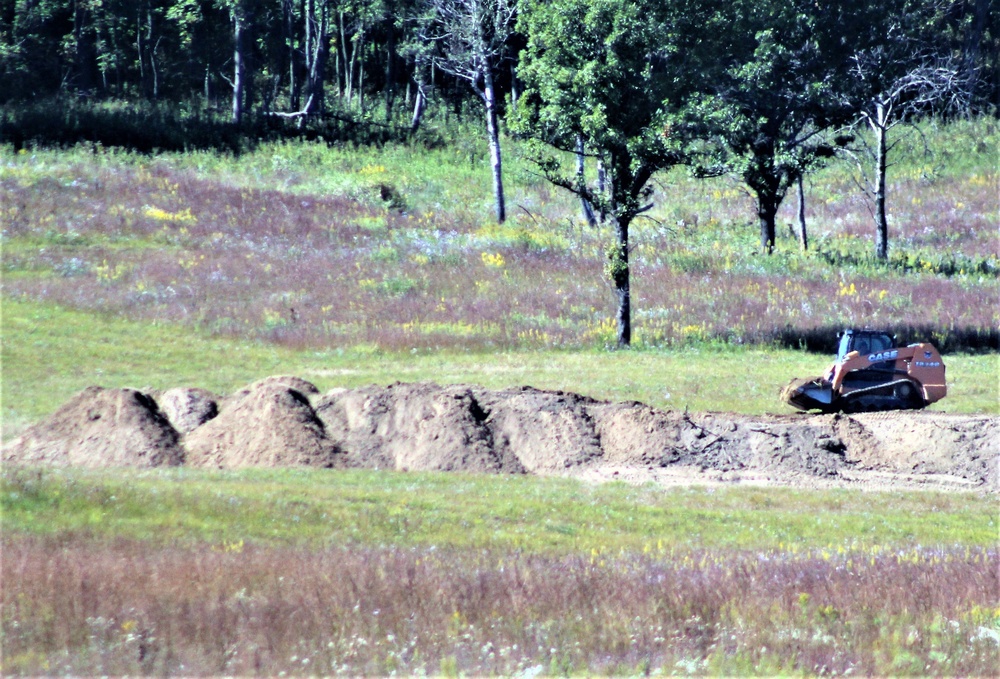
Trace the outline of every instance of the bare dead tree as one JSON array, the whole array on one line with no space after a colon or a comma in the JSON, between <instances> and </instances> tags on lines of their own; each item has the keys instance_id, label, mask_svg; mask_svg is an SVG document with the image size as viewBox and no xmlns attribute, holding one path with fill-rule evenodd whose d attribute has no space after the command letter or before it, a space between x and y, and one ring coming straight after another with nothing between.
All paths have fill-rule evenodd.
<instances>
[{"instance_id":1,"label":"bare dead tree","mask_svg":"<svg viewBox=\"0 0 1000 679\"><path fill-rule=\"evenodd\" d=\"M964 107L971 94L970 84L974 85L961 64L951 58L912 58L913 66L879 87L869 87L853 127L867 126L872 134L872 140L851 151L858 166L861 188L870 201L872 214L876 225L876 258L888 260L888 229L886 207L886 179L889 163L888 156L899 141L889 141L889 132L898 125L931 108L956 109ZM860 83L871 83L877 80L877 75L887 71L886 65L891 56L881 47L871 51L854 55L853 73Z\"/></svg>"},{"instance_id":2,"label":"bare dead tree","mask_svg":"<svg viewBox=\"0 0 1000 679\"><path fill-rule=\"evenodd\" d=\"M307 98L301 110L307 114L322 113L325 108L325 90L326 68L331 38L330 13L329 3L324 0L310 0L305 4L304 31L305 74Z\"/></svg>"},{"instance_id":3,"label":"bare dead tree","mask_svg":"<svg viewBox=\"0 0 1000 679\"><path fill-rule=\"evenodd\" d=\"M437 43L438 50L423 52L432 62L433 66L468 83L485 105L486 125L493 181L496 220L502 224L506 216L502 172L502 160L499 133L497 93L494 82L495 75L505 61L507 41L513 30L516 8L515 0L428 0L428 10L420 26L421 38L428 43Z\"/></svg>"}]
</instances>

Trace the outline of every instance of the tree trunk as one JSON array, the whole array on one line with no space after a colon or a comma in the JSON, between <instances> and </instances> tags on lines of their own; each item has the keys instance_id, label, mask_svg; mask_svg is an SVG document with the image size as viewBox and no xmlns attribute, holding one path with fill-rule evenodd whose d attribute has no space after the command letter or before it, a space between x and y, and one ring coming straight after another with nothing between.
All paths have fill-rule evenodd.
<instances>
[{"instance_id":1,"label":"tree trunk","mask_svg":"<svg viewBox=\"0 0 1000 679\"><path fill-rule=\"evenodd\" d=\"M156 72L155 58L153 54L155 47L153 43L154 27L152 10L147 6L144 16L140 13L137 17L136 44L139 58L140 84L143 96L150 100L155 99L158 87L158 76Z\"/></svg>"},{"instance_id":2,"label":"tree trunk","mask_svg":"<svg viewBox=\"0 0 1000 679\"><path fill-rule=\"evenodd\" d=\"M289 81L289 110L298 112L301 101L301 87L297 73L297 56L295 46L294 5L294 0L282 0L283 32L285 43L284 58L285 62L283 70L287 70Z\"/></svg>"},{"instance_id":3,"label":"tree trunk","mask_svg":"<svg viewBox=\"0 0 1000 679\"><path fill-rule=\"evenodd\" d=\"M308 96L304 109L308 113L322 112L325 107L325 75L326 65L329 49L329 23L327 9L324 2L317 17L315 2L310 0L309 8L312 13L307 22L307 41L306 48L308 63Z\"/></svg>"},{"instance_id":4,"label":"tree trunk","mask_svg":"<svg viewBox=\"0 0 1000 679\"><path fill-rule=\"evenodd\" d=\"M349 96L349 77L347 73L347 69L348 57L343 12L338 10L335 29L338 33L337 46L337 56L338 96L341 107L345 98Z\"/></svg>"},{"instance_id":5,"label":"tree trunk","mask_svg":"<svg viewBox=\"0 0 1000 679\"><path fill-rule=\"evenodd\" d=\"M404 93L404 108L409 109L412 103L412 86L416 77L416 71L414 66L412 66L413 60L408 58L406 72L412 73L412 77L407 77L406 86Z\"/></svg>"},{"instance_id":6,"label":"tree trunk","mask_svg":"<svg viewBox=\"0 0 1000 679\"><path fill-rule=\"evenodd\" d=\"M503 223L506 219L504 192L503 186L501 153L494 84L491 69L488 64L483 70L484 89L482 93L486 108L486 117L493 181L496 217L498 223Z\"/></svg>"},{"instance_id":7,"label":"tree trunk","mask_svg":"<svg viewBox=\"0 0 1000 679\"><path fill-rule=\"evenodd\" d=\"M757 193L757 212L760 229L760 237L761 247L765 254L772 254L775 246L776 238L775 221L780 199L776 192L764 190Z\"/></svg>"},{"instance_id":8,"label":"tree trunk","mask_svg":"<svg viewBox=\"0 0 1000 679\"><path fill-rule=\"evenodd\" d=\"M518 82L516 71L516 62L511 59L510 64L511 90L511 101L512 107L516 108L520 95L520 86Z\"/></svg>"},{"instance_id":9,"label":"tree trunk","mask_svg":"<svg viewBox=\"0 0 1000 679\"><path fill-rule=\"evenodd\" d=\"M980 54L984 33L987 28L993 4L992 0L974 0L975 5L971 22L967 29L966 38L963 50L964 74L965 85L971 91L979 77L977 72L980 61ZM998 84L994 78L993 85L993 94ZM991 31L996 30L994 17L994 26Z\"/></svg>"},{"instance_id":10,"label":"tree trunk","mask_svg":"<svg viewBox=\"0 0 1000 679\"><path fill-rule=\"evenodd\" d=\"M364 56L365 42L364 26L362 24L360 42L355 49L355 55L357 59L357 64L358 80L356 89L358 94L358 110L363 113L365 108L364 93L364 72L365 58Z\"/></svg>"},{"instance_id":11,"label":"tree trunk","mask_svg":"<svg viewBox=\"0 0 1000 679\"><path fill-rule=\"evenodd\" d=\"M339 21L340 41L342 52L344 91L344 95L348 108L350 107L353 95L353 82L354 60L356 51L356 47L352 42L350 54L348 51L348 44L344 22L344 14L341 10L339 14Z\"/></svg>"},{"instance_id":12,"label":"tree trunk","mask_svg":"<svg viewBox=\"0 0 1000 679\"><path fill-rule=\"evenodd\" d=\"M585 176L585 150L584 141L582 135L577 135L576 140L577 184L581 203L582 215L587 224L592 227L596 226L597 222L592 206L583 193L586 181Z\"/></svg>"},{"instance_id":13,"label":"tree trunk","mask_svg":"<svg viewBox=\"0 0 1000 679\"><path fill-rule=\"evenodd\" d=\"M800 174L797 181L797 193L798 201L797 210L798 236L801 248L804 253L808 250L807 228L805 216L805 206L804 179Z\"/></svg>"},{"instance_id":14,"label":"tree trunk","mask_svg":"<svg viewBox=\"0 0 1000 679\"><path fill-rule=\"evenodd\" d=\"M886 106L880 103L876 105L876 121L871 123L876 137L876 171L874 191L876 230L876 257L885 262L888 258L888 230L886 210L886 164L887 149L886 136L889 111Z\"/></svg>"},{"instance_id":15,"label":"tree trunk","mask_svg":"<svg viewBox=\"0 0 1000 679\"><path fill-rule=\"evenodd\" d=\"M242 41L243 57L243 116L252 112L256 94L256 68L254 47L256 36L256 16L253 10L243 7L243 37Z\"/></svg>"},{"instance_id":16,"label":"tree trunk","mask_svg":"<svg viewBox=\"0 0 1000 679\"><path fill-rule=\"evenodd\" d=\"M207 109L211 104L211 65L206 64L204 73L203 88L204 105Z\"/></svg>"},{"instance_id":17,"label":"tree trunk","mask_svg":"<svg viewBox=\"0 0 1000 679\"><path fill-rule=\"evenodd\" d=\"M410 127L410 133L415 134L418 130L422 120L422 116L425 108L426 100L423 83L417 83L416 92L412 117Z\"/></svg>"},{"instance_id":18,"label":"tree trunk","mask_svg":"<svg viewBox=\"0 0 1000 679\"><path fill-rule=\"evenodd\" d=\"M302 110L308 110L312 102L311 92L315 55L314 49L315 15L315 0L303 0L303 50L305 77L305 94L307 101Z\"/></svg>"},{"instance_id":19,"label":"tree trunk","mask_svg":"<svg viewBox=\"0 0 1000 679\"><path fill-rule=\"evenodd\" d=\"M96 49L95 38L90 26L91 20L87 3L76 0L74 4L74 25L73 29L75 42L75 64L76 87L77 91L85 95L93 94L94 84L94 70L96 66Z\"/></svg>"},{"instance_id":20,"label":"tree trunk","mask_svg":"<svg viewBox=\"0 0 1000 679\"><path fill-rule=\"evenodd\" d=\"M119 47L117 36L118 31L109 28L110 42L115 56L114 60L115 80L115 96L122 96L123 88L121 62L124 55Z\"/></svg>"},{"instance_id":21,"label":"tree trunk","mask_svg":"<svg viewBox=\"0 0 1000 679\"><path fill-rule=\"evenodd\" d=\"M153 80L153 88L152 97L154 101L159 100L159 83L160 83L158 67L156 55L162 36L159 36L150 51L150 68Z\"/></svg>"},{"instance_id":22,"label":"tree trunk","mask_svg":"<svg viewBox=\"0 0 1000 679\"><path fill-rule=\"evenodd\" d=\"M386 54L387 60L385 72L385 108L386 124L391 123L392 119L392 113L396 96L396 63L397 59L396 50L396 29L390 18L388 29L388 33L386 49Z\"/></svg>"},{"instance_id":23,"label":"tree trunk","mask_svg":"<svg viewBox=\"0 0 1000 679\"><path fill-rule=\"evenodd\" d=\"M631 315L629 249L628 245L629 235L630 217L618 216L615 221L615 243L610 255L611 276L618 301L618 306L616 316L617 348L626 348L630 346L631 340Z\"/></svg>"},{"instance_id":24,"label":"tree trunk","mask_svg":"<svg viewBox=\"0 0 1000 679\"><path fill-rule=\"evenodd\" d=\"M597 163L597 187L598 195L602 197L600 208L600 221L603 225L606 219L606 200L605 200L607 176L605 165L603 158L598 158Z\"/></svg>"},{"instance_id":25,"label":"tree trunk","mask_svg":"<svg viewBox=\"0 0 1000 679\"><path fill-rule=\"evenodd\" d=\"M238 9L234 9L232 16L234 35L234 51L233 56L234 66L232 108L232 116L233 122L238 124L242 122L243 108L243 95L244 83L243 79L245 70L244 58L245 54L244 47L244 32L243 21Z\"/></svg>"}]
</instances>

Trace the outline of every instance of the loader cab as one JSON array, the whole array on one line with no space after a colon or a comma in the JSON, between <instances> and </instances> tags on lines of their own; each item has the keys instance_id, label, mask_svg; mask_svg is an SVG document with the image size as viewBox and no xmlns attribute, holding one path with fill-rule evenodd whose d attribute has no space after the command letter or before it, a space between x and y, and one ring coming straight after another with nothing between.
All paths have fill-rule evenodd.
<instances>
[{"instance_id":1,"label":"loader cab","mask_svg":"<svg viewBox=\"0 0 1000 679\"><path fill-rule=\"evenodd\" d=\"M895 341L894 337L882 332L865 330L848 329L841 333L837 357L837 362L842 362L849 353L855 351L864 356L885 352L895 348ZM895 360L872 363L868 370L884 371L891 372L895 370Z\"/></svg>"}]
</instances>

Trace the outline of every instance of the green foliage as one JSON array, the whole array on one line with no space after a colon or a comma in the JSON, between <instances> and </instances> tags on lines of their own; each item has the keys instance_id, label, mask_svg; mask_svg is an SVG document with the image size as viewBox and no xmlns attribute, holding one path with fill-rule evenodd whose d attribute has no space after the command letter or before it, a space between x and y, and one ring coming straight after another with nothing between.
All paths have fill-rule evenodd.
<instances>
[{"instance_id":1,"label":"green foliage","mask_svg":"<svg viewBox=\"0 0 1000 679\"><path fill-rule=\"evenodd\" d=\"M963 253L938 249L893 250L889 252L888 262L884 262L873 255L869 245L860 239L839 239L837 242L821 241L815 249L818 256L833 266L842 269L846 267L856 267L863 270L880 271L895 271L903 273L932 273L948 277L970 275L981 275L995 278L1000 276L1000 258L994 253L985 253L979 256L971 256Z\"/></svg>"},{"instance_id":2,"label":"green foliage","mask_svg":"<svg viewBox=\"0 0 1000 679\"><path fill-rule=\"evenodd\" d=\"M615 220L614 253L604 273L613 281L619 299L617 345L621 347L631 344L630 275L627 258L630 223L650 206L644 204L653 191L648 184L654 173L681 162L680 142L672 138L666 114L677 107L685 70L672 63L668 56L678 47L672 42L662 3L648 2L562 0L558 2L528 2L522 8L519 26L529 39L520 61L519 76L526 86L512 121L515 130L539 142L564 150L576 148L580 154L591 153L606 164L607 187L591 188L577 176L567 176L561 168L560 157L535 146L535 161L548 181L575 193Z\"/></svg>"},{"instance_id":3,"label":"green foliage","mask_svg":"<svg viewBox=\"0 0 1000 679\"><path fill-rule=\"evenodd\" d=\"M605 0L596 3L571 1L527 3L522 9L519 27L528 37L528 44L521 56L519 75L526 87L512 122L517 131L561 149L573 149L579 136L587 153L606 159L610 178L609 197L562 174L559 157L536 150L537 160L548 178L563 187L583 192L596 207L607 207L617 218L629 221L638 213L650 174L678 162L677 143L670 138L665 109L676 106L682 72L669 65L665 56L676 48L666 33L661 4ZM573 40L565 40L566 35L578 36Z\"/></svg>"},{"instance_id":4,"label":"green foliage","mask_svg":"<svg viewBox=\"0 0 1000 679\"><path fill-rule=\"evenodd\" d=\"M847 123L855 113L847 102L849 49L863 49L862 38L875 18L849 3L817 3L798 1L766 3L729 3L718 6L716 19L691 28L704 36L705 48L716 56L716 66L707 65L699 74L699 93L678 117L693 130L692 134L706 142L695 155L695 172L703 176L727 172L741 178L756 196L761 228L761 248L769 254L775 246L775 214L789 188L806 172L828 161L835 146L846 144L847 137L828 138L824 133ZM733 34L748 36L747 40L731 41Z\"/></svg>"},{"instance_id":5,"label":"green foliage","mask_svg":"<svg viewBox=\"0 0 1000 679\"><path fill-rule=\"evenodd\" d=\"M519 122L522 126L544 140L572 148L576 134L582 134L591 148L601 150L615 148L655 146L660 133L654 123L659 110L675 89L666 73L650 67L650 56L661 49L671 49L660 32L662 19L656 5L603 0L599 2L528 3L522 10L520 28L530 38L518 72L526 85ZM565 40L568 35L576 36L575 40Z\"/></svg>"},{"instance_id":6,"label":"green foliage","mask_svg":"<svg viewBox=\"0 0 1000 679\"><path fill-rule=\"evenodd\" d=\"M619 245L612 243L606 249L606 259L603 270L605 278L613 282L623 275L627 275L628 271L628 263L622 253L622 249Z\"/></svg>"}]
</instances>

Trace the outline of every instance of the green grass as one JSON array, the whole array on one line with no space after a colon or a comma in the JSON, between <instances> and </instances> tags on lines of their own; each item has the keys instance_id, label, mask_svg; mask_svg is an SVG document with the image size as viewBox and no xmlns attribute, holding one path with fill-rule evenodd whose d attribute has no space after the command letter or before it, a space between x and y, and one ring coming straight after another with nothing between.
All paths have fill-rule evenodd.
<instances>
[{"instance_id":1,"label":"green grass","mask_svg":"<svg viewBox=\"0 0 1000 679\"><path fill-rule=\"evenodd\" d=\"M182 469L92 471L79 469L36 470L8 468L3 471L2 505L5 535L75 536L98 540L128 539L160 544L232 544L381 547L427 547L557 554L640 552L720 548L761 550L894 549L917 545L994 545L998 527L993 498L977 494L899 493L863 493L841 490L662 488L651 485L635 487L617 483L593 485L571 479L377 471L261 470L226 471Z\"/></svg>"},{"instance_id":2,"label":"green grass","mask_svg":"<svg viewBox=\"0 0 1000 679\"><path fill-rule=\"evenodd\" d=\"M369 347L324 350L296 350L268 344L215 337L167 323L140 323L20 300L5 299L2 308L2 358L3 438L8 439L32 423L48 415L77 392L90 385L160 389L183 386L201 387L224 395L269 374L293 374L311 381L321 389L432 380L442 384L469 383L495 388L528 384L540 388L572 391L607 400L638 400L660 408L743 412L749 414L793 412L776 398L779 390L790 378L820 374L831 357L790 350L695 347L666 350L600 351L527 351L496 353L431 352L388 353ZM996 354L947 356L951 394L934 408L950 412L999 412Z\"/></svg>"}]
</instances>

